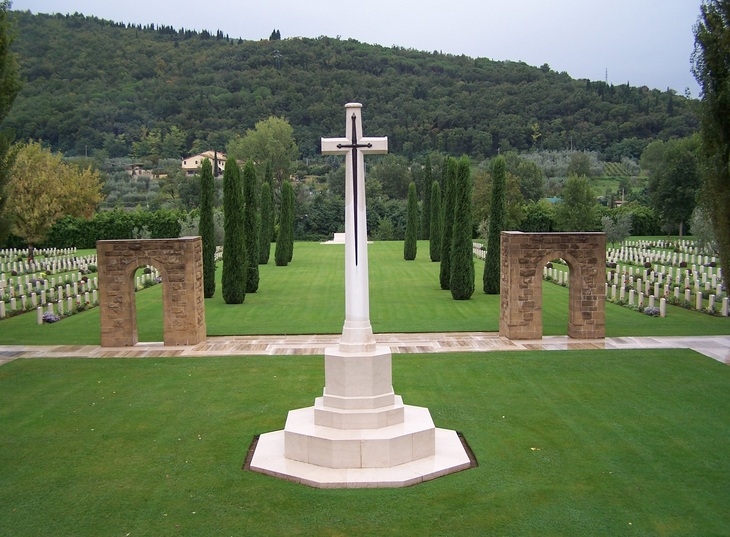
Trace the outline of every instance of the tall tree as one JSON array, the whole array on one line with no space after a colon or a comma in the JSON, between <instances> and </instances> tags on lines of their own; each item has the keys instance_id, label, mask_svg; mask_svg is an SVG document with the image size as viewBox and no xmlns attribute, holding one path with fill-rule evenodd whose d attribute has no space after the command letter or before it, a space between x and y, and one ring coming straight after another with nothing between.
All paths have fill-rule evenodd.
<instances>
[{"instance_id":1,"label":"tall tree","mask_svg":"<svg viewBox=\"0 0 730 537\"><path fill-rule=\"evenodd\" d=\"M697 157L700 139L696 136L688 138L666 142L664 148L664 157L659 165L651 174L648 185L648 189L651 205L659 216L667 231L679 229L679 236L683 235L684 225L689 219L696 204L697 195L701 185L700 172Z\"/></svg>"},{"instance_id":2,"label":"tall tree","mask_svg":"<svg viewBox=\"0 0 730 537\"><path fill-rule=\"evenodd\" d=\"M254 293L258 290L260 276L258 264L259 258L259 251L260 219L258 197L259 192L256 172L253 161L249 160L244 166L243 175L243 189L244 211L246 257L248 261L246 280L246 293Z\"/></svg>"},{"instance_id":3,"label":"tall tree","mask_svg":"<svg viewBox=\"0 0 730 537\"><path fill-rule=\"evenodd\" d=\"M427 156L424 167L424 175L422 183L423 197L421 217L421 221L419 229L419 239L426 240L430 239L431 209L431 185L433 181L433 176L430 156Z\"/></svg>"},{"instance_id":4,"label":"tall tree","mask_svg":"<svg viewBox=\"0 0 730 537\"><path fill-rule=\"evenodd\" d=\"M248 130L244 137L236 136L227 146L228 155L241 160L253 160L261 163L270 162L272 167L277 186L281 186L283 180L288 179L292 161L298 156L298 149L293 136L293 128L285 119L273 116L256 123L254 129Z\"/></svg>"},{"instance_id":5,"label":"tall tree","mask_svg":"<svg viewBox=\"0 0 730 537\"><path fill-rule=\"evenodd\" d=\"M468 300L472 295L475 289L472 232L472 194L471 165L468 157L463 157L458 161L455 185L455 206L452 237L450 289L453 299L458 300Z\"/></svg>"},{"instance_id":6,"label":"tall tree","mask_svg":"<svg viewBox=\"0 0 730 537\"><path fill-rule=\"evenodd\" d=\"M504 157L499 156L492 162L492 186L487 249L483 277L483 289L485 294L500 294L501 267L501 234L505 226L505 200L506 178L506 163Z\"/></svg>"},{"instance_id":7,"label":"tall tree","mask_svg":"<svg viewBox=\"0 0 730 537\"><path fill-rule=\"evenodd\" d=\"M271 248L271 243L274 235L275 217L275 209L273 187L273 169L270 161L267 161L264 177L261 188L261 225L259 255L259 264L267 264L269 260Z\"/></svg>"},{"instance_id":8,"label":"tall tree","mask_svg":"<svg viewBox=\"0 0 730 537\"><path fill-rule=\"evenodd\" d=\"M276 266L287 266L292 259L293 239L294 199L293 190L289 181L285 181L282 187L282 198L278 232L275 251L275 262Z\"/></svg>"},{"instance_id":9,"label":"tall tree","mask_svg":"<svg viewBox=\"0 0 730 537\"><path fill-rule=\"evenodd\" d=\"M430 227L429 250L430 258L432 262L440 262L442 229L441 210L441 191L438 181L433 181L431 188L431 204Z\"/></svg>"},{"instance_id":10,"label":"tall tree","mask_svg":"<svg viewBox=\"0 0 730 537\"><path fill-rule=\"evenodd\" d=\"M700 16L694 29L695 39L695 49L693 55L693 73L701 88L700 120L701 124L702 153L704 162L704 198L706 199L719 250L721 268L726 272L730 272L730 189L730 0L704 0L701 6Z\"/></svg>"},{"instance_id":11,"label":"tall tree","mask_svg":"<svg viewBox=\"0 0 730 537\"><path fill-rule=\"evenodd\" d=\"M18 71L18 66L15 55L10 51L13 40L13 35L8 18L8 14L12 4L7 0L3 0L0 4L0 124L8 114L21 87L21 83ZM8 202L7 187L10 180L10 173L14 163L15 153L13 146L13 134L9 129L5 129L0 132L0 241L4 240L9 233L12 222L5 210Z\"/></svg>"},{"instance_id":12,"label":"tall tree","mask_svg":"<svg viewBox=\"0 0 730 537\"><path fill-rule=\"evenodd\" d=\"M582 176L570 175L562 188L562 199L556 206L556 223L560 231L593 231L597 225L597 218L598 204L595 196L586 177Z\"/></svg>"},{"instance_id":13,"label":"tall tree","mask_svg":"<svg viewBox=\"0 0 730 537\"><path fill-rule=\"evenodd\" d=\"M89 168L81 169L75 165L65 163L61 154L53 154L35 141L28 144L17 146L17 156L10 174L11 178L7 188L8 201L6 210L11 223L11 231L28 242L29 246L42 242L55 222L63 216L82 217L88 219L92 217L97 206L102 199L100 173Z\"/></svg>"},{"instance_id":14,"label":"tall tree","mask_svg":"<svg viewBox=\"0 0 730 537\"><path fill-rule=\"evenodd\" d=\"M215 251L216 247L215 240L214 208L215 188L212 164L207 157L202 163L200 179L201 186L200 207L200 219L198 232L202 240L202 244L204 291L204 297L209 298L214 297L216 285L215 278L216 267L215 258Z\"/></svg>"},{"instance_id":15,"label":"tall tree","mask_svg":"<svg viewBox=\"0 0 730 537\"><path fill-rule=\"evenodd\" d=\"M409 185L407 203L407 216L405 237L404 246L404 260L415 260L417 253L418 212L418 205L415 182L411 182Z\"/></svg>"},{"instance_id":16,"label":"tall tree","mask_svg":"<svg viewBox=\"0 0 730 537\"><path fill-rule=\"evenodd\" d=\"M450 290L451 266L451 251L453 228L453 224L455 201L455 188L457 167L455 159L449 157L446 162L446 172L443 179L445 183L441 219L442 226L441 241L440 266L440 274L439 276L441 289L446 290Z\"/></svg>"},{"instance_id":17,"label":"tall tree","mask_svg":"<svg viewBox=\"0 0 730 537\"><path fill-rule=\"evenodd\" d=\"M240 169L234 157L227 157L223 180L224 239L222 281L222 297L227 304L239 304L245 301L247 265L245 242L244 203Z\"/></svg>"}]
</instances>

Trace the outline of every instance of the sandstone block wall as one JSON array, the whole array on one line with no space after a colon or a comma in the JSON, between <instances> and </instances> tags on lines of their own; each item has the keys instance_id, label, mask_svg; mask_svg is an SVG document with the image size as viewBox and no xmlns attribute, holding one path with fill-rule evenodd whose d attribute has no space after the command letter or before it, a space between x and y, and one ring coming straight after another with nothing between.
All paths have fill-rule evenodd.
<instances>
[{"instance_id":1,"label":"sandstone block wall","mask_svg":"<svg viewBox=\"0 0 730 537\"><path fill-rule=\"evenodd\" d=\"M569 313L568 336L572 338L591 339L605 337L605 233L525 233L509 231L501 233L501 282L500 335L512 339L542 339L542 269L550 259L561 258L566 261L570 270L569 284Z\"/></svg>"},{"instance_id":2,"label":"sandstone block wall","mask_svg":"<svg viewBox=\"0 0 730 537\"><path fill-rule=\"evenodd\" d=\"M152 265L160 272L163 288L162 292L164 327L164 342L165 346L194 345L206 338L206 330L203 287L202 241L199 236L174 239L107 240L97 242L101 327L101 343L102 347L132 346L138 342L135 297L134 299L135 272L139 266Z\"/></svg>"}]
</instances>

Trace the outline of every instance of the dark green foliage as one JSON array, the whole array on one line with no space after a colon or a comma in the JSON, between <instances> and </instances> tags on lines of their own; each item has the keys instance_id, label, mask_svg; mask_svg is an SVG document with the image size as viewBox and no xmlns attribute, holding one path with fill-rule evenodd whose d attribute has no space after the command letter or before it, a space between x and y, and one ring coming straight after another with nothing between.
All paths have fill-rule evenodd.
<instances>
[{"instance_id":1,"label":"dark green foliage","mask_svg":"<svg viewBox=\"0 0 730 537\"><path fill-rule=\"evenodd\" d=\"M215 241L214 208L215 188L213 174L213 169L210 160L205 159L202 164L200 180L201 185L199 233L202 239L203 270L204 286L204 298L210 298L214 296L216 287L215 276L216 265L215 260Z\"/></svg>"},{"instance_id":2,"label":"dark green foliage","mask_svg":"<svg viewBox=\"0 0 730 537\"><path fill-rule=\"evenodd\" d=\"M696 204L697 194L701 186L701 180L698 160L699 140L698 135L689 138L667 141L664 145L663 157L660 163L652 173L649 180L648 191L651 205L660 218L665 227L666 231L671 232L677 230L682 238L685 223L688 222Z\"/></svg>"},{"instance_id":3,"label":"dark green foliage","mask_svg":"<svg viewBox=\"0 0 730 537\"><path fill-rule=\"evenodd\" d=\"M424 167L424 175L422 183L421 183L423 191L423 198L421 216L421 221L419 229L419 239L424 240L430 239L431 211L431 186L433 179L432 169L430 156L427 156Z\"/></svg>"},{"instance_id":4,"label":"dark green foliage","mask_svg":"<svg viewBox=\"0 0 730 537\"><path fill-rule=\"evenodd\" d=\"M564 149L571 141L581 149L601 151L632 137L666 139L685 136L697 128L692 103L681 95L673 95L673 117L667 114L669 92L573 79L565 73L529 66L521 62L508 62L360 43L352 39L328 37L269 40L216 39L218 33L155 27L134 27L81 15L50 15L16 11L17 37L13 46L19 56L22 77L28 81L6 121L20 139L41 139L70 157L102 149L115 156L128 155L146 127L149 131L158 128L163 135L161 146L169 145L165 138L177 125L187 143L186 154L208 149L216 141L227 142L229 132L243 132L273 113L287 115L302 157L314 156L325 126L341 127L343 94L330 88L362 88L367 99L368 117L378 118L378 132L392 134L390 152L410 158L433 150L485 158L509 147L522 152L533 148L532 129L536 110L540 109L540 148L546 150ZM231 76L231 65L244 77ZM408 182L402 185L404 200ZM493 106L504 101L508 106Z\"/></svg>"},{"instance_id":5,"label":"dark green foliage","mask_svg":"<svg viewBox=\"0 0 730 537\"><path fill-rule=\"evenodd\" d=\"M270 160L268 159L261 188L261 208L260 212L261 216L260 239L259 244L259 264L267 264L269 260L272 240L273 240L275 227L275 211L273 181L273 168Z\"/></svg>"},{"instance_id":6,"label":"dark green foliage","mask_svg":"<svg viewBox=\"0 0 730 537\"><path fill-rule=\"evenodd\" d=\"M223 179L223 186L224 234L223 264L222 275L222 296L226 304L239 304L245 301L247 265L245 242L244 203L241 176L239 167L235 159L227 158Z\"/></svg>"},{"instance_id":7,"label":"dark green foliage","mask_svg":"<svg viewBox=\"0 0 730 537\"><path fill-rule=\"evenodd\" d=\"M11 28L8 19L8 12L11 6L9 0L3 0L0 4L0 124L9 113L18 93L21 88L21 82L18 71L18 67L16 59L10 48L14 38L14 32ZM15 154L12 145L14 136L9 129L1 129L0 134L0 243L6 238L11 227L11 223L5 213L7 198L5 190L10 178L10 172L14 162Z\"/></svg>"},{"instance_id":8,"label":"dark green foliage","mask_svg":"<svg viewBox=\"0 0 730 537\"><path fill-rule=\"evenodd\" d=\"M261 223L259 249L259 264L267 264L269 260L274 228L274 209L273 194L270 185L265 182L261 185Z\"/></svg>"},{"instance_id":9,"label":"dark green foliage","mask_svg":"<svg viewBox=\"0 0 730 537\"><path fill-rule=\"evenodd\" d=\"M278 266L287 266L292 259L293 251L293 224L294 202L294 193L290 181L285 181L282 186L281 203L281 209L279 221L279 229L277 237L275 252L275 264Z\"/></svg>"},{"instance_id":10,"label":"dark green foliage","mask_svg":"<svg viewBox=\"0 0 730 537\"><path fill-rule=\"evenodd\" d=\"M524 207L524 216L520 225L520 231L527 232L552 232L555 228L555 210L553 204L546 200L541 200L536 202L531 200Z\"/></svg>"},{"instance_id":11,"label":"dark green foliage","mask_svg":"<svg viewBox=\"0 0 730 537\"><path fill-rule=\"evenodd\" d=\"M730 272L730 8L728 0L708 0L701 5L701 15L695 27L695 50L693 56L693 72L702 90L702 98L700 108L704 187L703 200L708 209L718 246L721 266L724 274Z\"/></svg>"},{"instance_id":12,"label":"dark green foliage","mask_svg":"<svg viewBox=\"0 0 730 537\"><path fill-rule=\"evenodd\" d=\"M455 206L452 238L450 288L452 296L455 300L468 300L472 295L475 289L474 278L475 274L474 270L472 232L472 186L470 162L468 157L463 157L458 161L455 185Z\"/></svg>"},{"instance_id":13,"label":"dark green foliage","mask_svg":"<svg viewBox=\"0 0 730 537\"><path fill-rule=\"evenodd\" d=\"M415 182L411 182L408 187L407 210L407 218L406 231L404 245L404 260L415 260L417 253L418 211L418 205Z\"/></svg>"},{"instance_id":14,"label":"dark green foliage","mask_svg":"<svg viewBox=\"0 0 730 537\"><path fill-rule=\"evenodd\" d=\"M492 190L487 250L483 278L483 289L485 294L500 294L501 263L501 233L504 229L505 219L506 163L504 157L500 156L493 161L492 170Z\"/></svg>"},{"instance_id":15,"label":"dark green foliage","mask_svg":"<svg viewBox=\"0 0 730 537\"><path fill-rule=\"evenodd\" d=\"M586 177L571 175L564 184L561 195L562 199L556 206L556 218L558 229L562 231L595 231L599 225L598 218L598 204L595 196Z\"/></svg>"},{"instance_id":16,"label":"dark green foliage","mask_svg":"<svg viewBox=\"0 0 730 537\"><path fill-rule=\"evenodd\" d=\"M178 211L171 210L147 211L126 211L119 209L96 213L93 218L89 220L67 216L57 221L51 229L44 245L36 246L60 247L95 248L98 240L129 239L134 238L134 230L147 230L151 238L172 238L179 237L181 229L180 220L185 214Z\"/></svg>"},{"instance_id":17,"label":"dark green foliage","mask_svg":"<svg viewBox=\"0 0 730 537\"><path fill-rule=\"evenodd\" d=\"M441 289L446 290L450 290L451 266L451 251L453 231L453 223L455 203L455 187L457 168L457 164L455 159L449 157L446 161L446 172L444 178L444 196L441 219L442 226L441 241L440 266L440 272L439 277Z\"/></svg>"},{"instance_id":18,"label":"dark green foliage","mask_svg":"<svg viewBox=\"0 0 730 537\"><path fill-rule=\"evenodd\" d=\"M245 233L246 258L249 262L247 263L246 284L246 293L255 293L259 285L259 269L258 265L259 255L260 216L258 208L259 206L258 199L259 191L255 167L253 161L249 160L246 164L243 171L243 190Z\"/></svg>"},{"instance_id":19,"label":"dark green foliage","mask_svg":"<svg viewBox=\"0 0 730 537\"><path fill-rule=\"evenodd\" d=\"M436 262L440 261L441 249L442 227L441 210L441 193L438 181L433 181L431 188L431 204L430 227L429 252L431 261Z\"/></svg>"}]
</instances>

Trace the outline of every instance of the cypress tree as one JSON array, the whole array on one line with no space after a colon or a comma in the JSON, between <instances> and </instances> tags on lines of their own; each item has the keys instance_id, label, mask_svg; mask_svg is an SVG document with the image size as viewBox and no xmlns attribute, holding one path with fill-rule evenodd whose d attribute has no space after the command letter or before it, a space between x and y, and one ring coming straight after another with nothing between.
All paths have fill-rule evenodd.
<instances>
[{"instance_id":1,"label":"cypress tree","mask_svg":"<svg viewBox=\"0 0 730 537\"><path fill-rule=\"evenodd\" d=\"M288 239L287 251L288 255L288 262L291 262L293 258L294 238L294 226L295 204L295 194L292 185L287 180L286 184L287 186L282 190L286 197L286 202L288 206L288 213L289 215L287 235Z\"/></svg>"},{"instance_id":2,"label":"cypress tree","mask_svg":"<svg viewBox=\"0 0 730 537\"><path fill-rule=\"evenodd\" d=\"M201 184L200 217L198 232L202 240L202 244L204 291L204 298L210 298L214 296L216 284L215 279L216 264L215 263L215 235L213 201L215 196L215 189L212 166L209 159L204 159L202 164L200 180Z\"/></svg>"},{"instance_id":3,"label":"cypress tree","mask_svg":"<svg viewBox=\"0 0 730 537\"><path fill-rule=\"evenodd\" d=\"M414 182L411 182L408 187L407 208L407 217L405 237L404 248L404 260L415 260L417 253L418 209L418 205L416 191L416 186Z\"/></svg>"},{"instance_id":4,"label":"cypress tree","mask_svg":"<svg viewBox=\"0 0 730 537\"><path fill-rule=\"evenodd\" d=\"M450 157L446 159L446 168L444 194L441 219L442 228L441 241L440 266L440 284L442 290L450 290L451 266L451 252L455 198L456 164L456 160Z\"/></svg>"},{"instance_id":5,"label":"cypress tree","mask_svg":"<svg viewBox=\"0 0 730 537\"><path fill-rule=\"evenodd\" d=\"M246 164L243 171L243 195L245 207L244 211L245 231L246 259L250 260L247 267L246 280L246 293L254 293L258 290L260 276L258 267L259 253L260 217L258 207L258 193L256 171L252 160L249 160Z\"/></svg>"},{"instance_id":6,"label":"cypress tree","mask_svg":"<svg viewBox=\"0 0 730 537\"><path fill-rule=\"evenodd\" d=\"M469 158L465 156L458 161L455 185L455 202L452 237L450 289L453 299L458 300L468 300L472 295L475 289L474 278L474 270L472 234L472 192L471 169Z\"/></svg>"},{"instance_id":7,"label":"cypress tree","mask_svg":"<svg viewBox=\"0 0 730 537\"><path fill-rule=\"evenodd\" d=\"M421 223L419 229L419 238L423 240L429 240L431 236L430 234L431 216L431 185L433 180L432 175L432 170L430 157L426 157L424 169L423 192L423 198L421 219Z\"/></svg>"},{"instance_id":8,"label":"cypress tree","mask_svg":"<svg viewBox=\"0 0 730 537\"><path fill-rule=\"evenodd\" d=\"M269 184L265 182L261 186L261 228L259 248L259 264L267 264L269 260L274 228L274 211L273 196L271 188Z\"/></svg>"},{"instance_id":9,"label":"cypress tree","mask_svg":"<svg viewBox=\"0 0 730 537\"><path fill-rule=\"evenodd\" d=\"M281 205L281 209L279 221L279 232L278 230L275 252L275 262L276 266L287 266L291 258L290 251L293 240L293 191L290 183L286 181L282 184Z\"/></svg>"},{"instance_id":10,"label":"cypress tree","mask_svg":"<svg viewBox=\"0 0 730 537\"><path fill-rule=\"evenodd\" d=\"M484 293L489 294L500 294L501 252L501 232L504 228L505 214L505 194L506 172L506 163L503 156L498 156L492 163L492 190L488 237L483 279Z\"/></svg>"},{"instance_id":11,"label":"cypress tree","mask_svg":"<svg viewBox=\"0 0 730 537\"><path fill-rule=\"evenodd\" d=\"M433 181L431 188L431 205L430 225L429 252L431 261L436 262L440 261L442 228L441 213L441 193L438 181Z\"/></svg>"},{"instance_id":12,"label":"cypress tree","mask_svg":"<svg viewBox=\"0 0 730 537\"><path fill-rule=\"evenodd\" d=\"M235 159L230 156L226 162L223 179L224 240L222 282L222 294L224 301L228 304L240 304L245 300L246 282L246 263L244 213L244 204L240 170Z\"/></svg>"},{"instance_id":13,"label":"cypress tree","mask_svg":"<svg viewBox=\"0 0 730 537\"><path fill-rule=\"evenodd\" d=\"M272 240L274 235L275 217L275 210L273 186L273 168L270 160L268 160L264 177L261 189L261 226L259 256L259 264L267 264L269 260Z\"/></svg>"}]
</instances>

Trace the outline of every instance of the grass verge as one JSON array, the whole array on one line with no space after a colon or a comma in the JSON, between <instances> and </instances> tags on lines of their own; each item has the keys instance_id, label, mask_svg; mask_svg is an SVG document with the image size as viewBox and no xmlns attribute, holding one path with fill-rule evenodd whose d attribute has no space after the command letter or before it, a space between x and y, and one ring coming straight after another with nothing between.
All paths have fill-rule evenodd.
<instances>
[{"instance_id":1,"label":"grass verge","mask_svg":"<svg viewBox=\"0 0 730 537\"><path fill-rule=\"evenodd\" d=\"M288 409L311 405L323 386L322 357L260 357L191 359L17 360L0 367L0 498L4 535L295 535L569 535L722 535L730 525L729 510L730 368L688 350L661 351L641 350L422 355L393 356L394 387L407 404L428 406L437 426L463 431L481 466L411 488L395 490L316 490L239 469L253 435L282 428Z\"/></svg>"}]
</instances>

